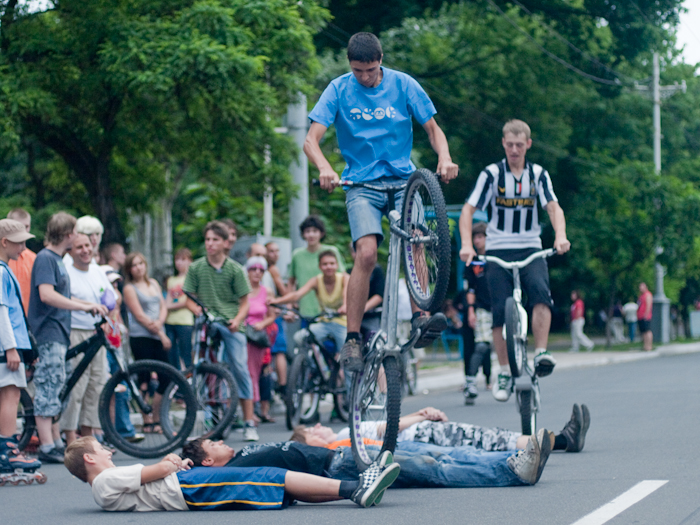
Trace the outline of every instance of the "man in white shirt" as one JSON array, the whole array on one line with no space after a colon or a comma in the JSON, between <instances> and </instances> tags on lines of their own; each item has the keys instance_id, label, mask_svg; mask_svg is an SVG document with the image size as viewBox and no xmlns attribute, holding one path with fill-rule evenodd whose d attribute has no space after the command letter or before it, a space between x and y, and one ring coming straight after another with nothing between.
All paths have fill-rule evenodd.
<instances>
[{"instance_id":1,"label":"man in white shirt","mask_svg":"<svg viewBox=\"0 0 700 525\"><path fill-rule=\"evenodd\" d=\"M106 350L103 346L97 353L71 392L67 406L61 417L61 428L65 433L68 445L75 440L79 423L82 436L92 435L93 429L100 428L98 405L100 394L108 379ZM88 235L78 233L73 243L71 251L72 263L65 266L70 278L72 297L93 303L104 304L111 312L117 305L117 294L102 269L93 262L94 248ZM71 313L71 325L70 342L72 347L90 338L95 332L94 325L102 318L87 312L75 311ZM84 357L83 353L69 361L70 368L75 369Z\"/></svg>"}]
</instances>

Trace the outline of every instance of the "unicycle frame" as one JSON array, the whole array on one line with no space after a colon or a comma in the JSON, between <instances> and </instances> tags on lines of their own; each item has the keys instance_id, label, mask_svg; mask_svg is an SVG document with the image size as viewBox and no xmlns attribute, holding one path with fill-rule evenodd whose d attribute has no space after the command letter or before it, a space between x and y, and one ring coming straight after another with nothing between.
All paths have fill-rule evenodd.
<instances>
[{"instance_id":1,"label":"unicycle frame","mask_svg":"<svg viewBox=\"0 0 700 525\"><path fill-rule=\"evenodd\" d=\"M516 307L516 312L519 319L520 333L514 334L515 343L520 345L522 352L522 373L512 378L511 391L515 391L516 409L521 416L525 415L528 407L531 415L531 427L529 432L524 432L529 429L523 428L523 433L534 434L536 430L536 416L539 412L541 407L541 398L538 378L533 367L527 359L527 346L528 314L522 303L522 290L520 276L520 270L539 258L547 258L557 253L556 249L548 249L535 252L522 261L509 262L495 256L483 255L477 255L479 261L494 263L512 272L513 280L513 290L512 297ZM530 392L529 399L529 407L524 406L521 402L524 392ZM507 329L507 323L503 324L503 337L507 344L509 336ZM522 423L525 428L525 420L523 419Z\"/></svg>"}]
</instances>

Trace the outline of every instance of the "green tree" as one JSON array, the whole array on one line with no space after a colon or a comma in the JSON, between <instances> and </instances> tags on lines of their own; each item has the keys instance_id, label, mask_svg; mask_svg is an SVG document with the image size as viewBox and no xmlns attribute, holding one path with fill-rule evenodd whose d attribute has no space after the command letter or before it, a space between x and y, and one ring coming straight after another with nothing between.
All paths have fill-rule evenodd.
<instances>
[{"instance_id":1,"label":"green tree","mask_svg":"<svg viewBox=\"0 0 700 525\"><path fill-rule=\"evenodd\" d=\"M0 105L10 109L11 121L0 120L1 139L20 134L54 151L85 189L93 210L105 225L105 240L125 240L124 225L128 210L147 210L157 196L171 191L166 173L185 175L191 169L204 179L239 187L241 194L261 193L265 181L283 181L291 146L273 130L290 97L306 88L317 67L311 38L324 19L325 11L312 2L297 3L290 0L162 1L97 0L88 3L64 0L42 13L26 13L12 0L1 3L0 64L4 75ZM266 163L265 148L272 150L272 162Z\"/></svg>"}]
</instances>

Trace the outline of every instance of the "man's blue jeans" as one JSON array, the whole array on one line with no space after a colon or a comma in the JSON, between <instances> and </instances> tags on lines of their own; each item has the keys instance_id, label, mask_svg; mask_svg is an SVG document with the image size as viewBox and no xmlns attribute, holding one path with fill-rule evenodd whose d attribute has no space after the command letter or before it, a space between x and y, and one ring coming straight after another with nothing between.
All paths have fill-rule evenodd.
<instances>
[{"instance_id":1,"label":"man's blue jeans","mask_svg":"<svg viewBox=\"0 0 700 525\"><path fill-rule=\"evenodd\" d=\"M177 370L183 370L179 360L182 359L185 369L189 368L192 364L192 339L193 325L172 325L166 324L165 327L166 334L172 343L172 347L168 353L170 362Z\"/></svg>"},{"instance_id":2,"label":"man's blue jeans","mask_svg":"<svg viewBox=\"0 0 700 525\"><path fill-rule=\"evenodd\" d=\"M525 485L508 466L506 459L515 452L485 452L470 446L460 447L443 447L415 442L402 442L397 445L393 460L401 465L401 471L393 487L400 488L416 487L423 488L461 488L515 486ZM355 480L359 474L350 449L338 449L328 472L330 477L343 480Z\"/></svg>"},{"instance_id":3,"label":"man's blue jeans","mask_svg":"<svg viewBox=\"0 0 700 525\"><path fill-rule=\"evenodd\" d=\"M227 326L220 323L215 323L211 326L220 333L224 344L224 353L226 361L237 382L239 399L253 399L253 393L252 382L248 368L248 364L247 343L245 335L241 332L232 333Z\"/></svg>"}]
</instances>

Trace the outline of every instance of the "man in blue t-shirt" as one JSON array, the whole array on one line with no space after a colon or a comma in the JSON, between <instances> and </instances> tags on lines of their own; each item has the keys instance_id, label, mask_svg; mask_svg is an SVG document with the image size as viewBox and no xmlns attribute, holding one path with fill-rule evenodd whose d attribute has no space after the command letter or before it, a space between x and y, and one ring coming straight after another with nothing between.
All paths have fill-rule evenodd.
<instances>
[{"instance_id":1,"label":"man in blue t-shirt","mask_svg":"<svg viewBox=\"0 0 700 525\"><path fill-rule=\"evenodd\" d=\"M415 79L404 73L382 67L382 47L376 36L370 33L356 33L348 43L348 59L352 71L335 79L325 90L309 117L312 122L304 144L304 153L319 170L321 187L330 191L339 183L339 177L321 151L319 143L329 126L335 124L339 147L347 164L342 175L343 179L364 182L374 181L381 184L398 184L406 180L416 169L410 158L413 138L412 119L416 119L427 132L432 146L438 156L437 172L446 183L458 176L458 166L452 162L446 137L434 119L436 111L429 97ZM389 213L387 194L361 188L351 188L346 195L349 223L357 254L348 289L347 306L348 334L341 353L341 363L348 371L359 371L362 367L360 327L368 297L370 277L377 260L377 247L382 238L381 216ZM413 304L412 330L421 329L421 336L415 346L420 348L430 343L447 326L443 314L427 317ZM403 196L401 191L397 196L397 208Z\"/></svg>"}]
</instances>

